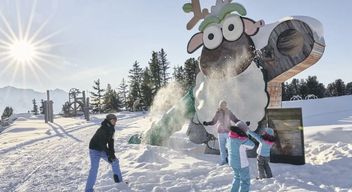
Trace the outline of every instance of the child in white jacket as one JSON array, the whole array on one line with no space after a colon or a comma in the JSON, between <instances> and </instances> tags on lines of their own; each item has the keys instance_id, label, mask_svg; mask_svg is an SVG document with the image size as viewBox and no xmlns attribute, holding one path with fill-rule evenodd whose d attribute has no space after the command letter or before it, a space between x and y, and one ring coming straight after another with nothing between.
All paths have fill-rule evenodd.
<instances>
[{"instance_id":1,"label":"child in white jacket","mask_svg":"<svg viewBox=\"0 0 352 192\"><path fill-rule=\"evenodd\" d=\"M232 167L234 174L232 185L231 192L239 192L237 191L245 192L249 191L250 185L250 181L249 164L246 152L246 150L253 149L255 145L252 141L248 139L247 134L238 127L247 126L241 121L237 123L236 122L236 126L231 126L230 129L229 136L227 144L229 161L229 165Z\"/></svg>"}]
</instances>

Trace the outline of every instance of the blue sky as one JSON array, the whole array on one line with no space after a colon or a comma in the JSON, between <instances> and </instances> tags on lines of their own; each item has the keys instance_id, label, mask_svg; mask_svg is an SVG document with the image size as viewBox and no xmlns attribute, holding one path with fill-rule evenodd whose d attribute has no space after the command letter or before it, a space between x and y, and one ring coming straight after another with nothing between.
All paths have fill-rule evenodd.
<instances>
[{"instance_id":1,"label":"blue sky","mask_svg":"<svg viewBox=\"0 0 352 192\"><path fill-rule=\"evenodd\" d=\"M128 72L134 61L138 60L143 67L147 66L153 50L158 51L164 47L172 66L182 65L187 58L199 56L200 50L190 55L186 53L186 46L191 36L197 32L196 27L190 31L186 31L186 25L193 15L182 12L182 6L188 0L156 0L132 1L110 0L38 0L35 6L31 28L28 34L34 34L47 19L49 21L38 34L38 39L50 36L45 42L53 46L44 51L56 56L47 58L53 63L37 62L43 71L37 70L37 78L26 65L14 75L15 67L11 67L3 73L0 72L0 88L9 85L24 88L29 88L42 91L46 89L52 89L59 88L67 91L73 87L85 90L90 90L94 80L100 78L104 86L108 83L112 84L113 88L117 88L121 82L122 78L127 78ZM311 16L321 21L324 27L324 34L327 47L322 59L317 63L294 78L305 78L309 75L316 75L319 81L326 85L339 77L347 83L352 81L351 55L352 33L351 14L352 1L346 0L332 1L312 0L308 1L300 0L285 1L279 0L237 0L247 8L247 16L255 20L263 19L267 24L274 22L286 16L299 15ZM0 0L0 10L15 33L19 31L18 26L18 11L23 26L27 26L31 10L35 1ZM215 4L215 0L200 0L203 9ZM0 25L1 29L8 30L2 19ZM6 66L6 62L0 62L0 70ZM4 35L0 33L0 39L7 41Z\"/></svg>"}]
</instances>

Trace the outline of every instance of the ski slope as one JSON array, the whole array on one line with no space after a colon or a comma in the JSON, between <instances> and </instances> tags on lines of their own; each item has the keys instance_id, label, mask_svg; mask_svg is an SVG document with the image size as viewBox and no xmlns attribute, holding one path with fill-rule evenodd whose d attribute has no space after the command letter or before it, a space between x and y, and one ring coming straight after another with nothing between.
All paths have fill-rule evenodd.
<instances>
[{"instance_id":1,"label":"ski slope","mask_svg":"<svg viewBox=\"0 0 352 192\"><path fill-rule=\"evenodd\" d=\"M51 124L45 124L41 116L30 116L20 117L0 134L0 192L17 191L83 191L88 173L90 164L88 154L88 143L105 115L95 115L89 123L80 118L55 118L55 122ZM229 191L232 180L232 169L227 166L217 166L218 156L203 154L203 146L190 143L185 136L187 125L180 131L174 134L171 140L170 147L164 147L140 145L128 145L127 140L134 134L139 133L150 127L152 119L142 113L135 113L123 112L117 114L118 120L115 136L115 146L116 154L120 161L123 177L130 183L126 184L117 184L113 182L111 169L107 163L101 161L95 191L138 191L151 192L220 191ZM352 110L348 111L348 106L344 113L337 113L341 110L338 104L340 101L342 106L349 105L351 110L351 96L333 98L328 101L317 100L308 102L304 101L299 101L284 103L284 106L297 107L303 107L304 123L309 122L309 126L304 126L306 164L301 166L270 163L275 178L263 180L255 180L256 172L256 159L250 159L251 184L251 191L333 191L352 192L351 172L352 168L352 121ZM323 102L329 107L323 107L315 106L314 102Z\"/></svg>"}]
</instances>

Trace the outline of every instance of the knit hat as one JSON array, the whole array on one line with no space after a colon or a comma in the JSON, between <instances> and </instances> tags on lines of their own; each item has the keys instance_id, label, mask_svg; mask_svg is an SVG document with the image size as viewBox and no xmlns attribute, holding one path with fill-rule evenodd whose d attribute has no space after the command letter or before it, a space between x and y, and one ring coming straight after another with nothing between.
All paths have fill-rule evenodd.
<instances>
[{"instance_id":1,"label":"knit hat","mask_svg":"<svg viewBox=\"0 0 352 192\"><path fill-rule=\"evenodd\" d=\"M271 128L265 128L264 131L266 133L269 135L274 136L274 130Z\"/></svg>"},{"instance_id":2,"label":"knit hat","mask_svg":"<svg viewBox=\"0 0 352 192\"><path fill-rule=\"evenodd\" d=\"M112 114L108 114L106 117L107 120L112 120L113 119L117 120L117 119L116 115Z\"/></svg>"},{"instance_id":3,"label":"knit hat","mask_svg":"<svg viewBox=\"0 0 352 192\"><path fill-rule=\"evenodd\" d=\"M246 137L247 135L243 130L236 126L230 126L230 130L238 135L242 137Z\"/></svg>"}]
</instances>

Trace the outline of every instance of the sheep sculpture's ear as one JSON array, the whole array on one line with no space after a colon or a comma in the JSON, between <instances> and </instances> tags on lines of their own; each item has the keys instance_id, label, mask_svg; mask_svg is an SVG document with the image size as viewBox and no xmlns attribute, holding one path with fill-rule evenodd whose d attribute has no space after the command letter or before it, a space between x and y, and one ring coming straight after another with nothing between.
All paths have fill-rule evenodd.
<instances>
[{"instance_id":1,"label":"sheep sculpture's ear","mask_svg":"<svg viewBox=\"0 0 352 192\"><path fill-rule=\"evenodd\" d=\"M259 28L264 26L265 24L263 20L262 20L255 22L254 20L244 17L242 17L242 18L244 25L245 29L245 33L250 36L252 36L256 34L259 30Z\"/></svg>"},{"instance_id":2,"label":"sheep sculpture's ear","mask_svg":"<svg viewBox=\"0 0 352 192\"><path fill-rule=\"evenodd\" d=\"M318 34L319 30L319 22L314 19L315 23L311 25L305 19L304 21L297 18L293 18L288 20L280 22L273 30L269 31L270 35L268 39L268 43L265 47L261 49L262 67L266 70L267 76L267 81L280 82L284 82L317 62L321 57L325 48L325 43L322 34ZM314 18L308 18L312 20Z\"/></svg>"},{"instance_id":3,"label":"sheep sculpture's ear","mask_svg":"<svg viewBox=\"0 0 352 192\"><path fill-rule=\"evenodd\" d=\"M204 33L200 32L196 34L192 36L192 37L188 43L187 50L188 53L190 54L194 52L203 45L203 34Z\"/></svg>"}]
</instances>

